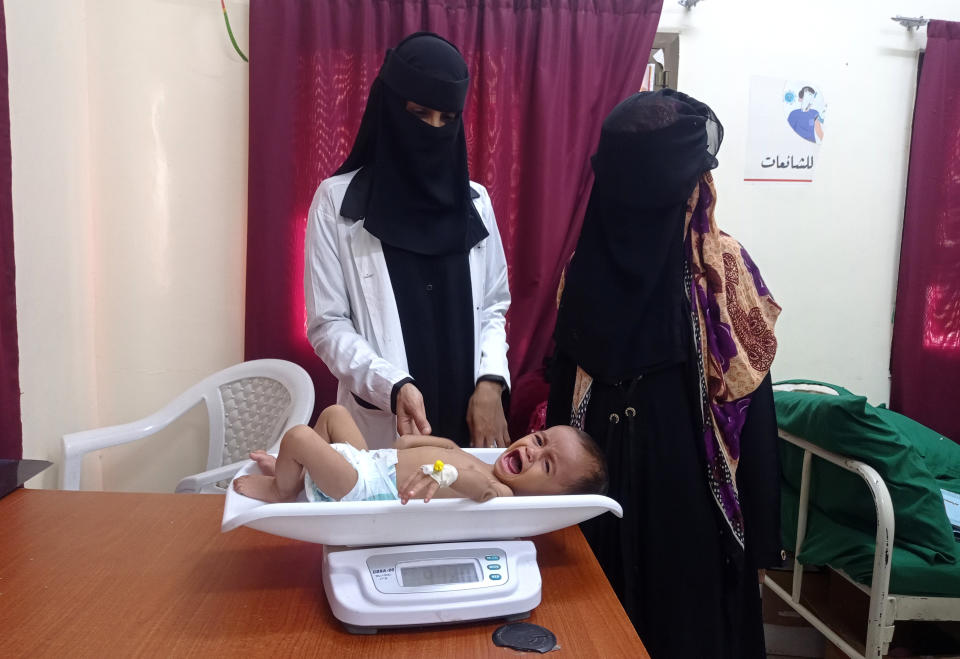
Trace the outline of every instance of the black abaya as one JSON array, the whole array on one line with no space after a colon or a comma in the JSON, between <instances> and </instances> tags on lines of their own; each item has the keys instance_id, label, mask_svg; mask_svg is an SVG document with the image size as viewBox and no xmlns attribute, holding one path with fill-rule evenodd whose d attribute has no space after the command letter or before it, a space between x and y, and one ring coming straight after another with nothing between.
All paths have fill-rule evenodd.
<instances>
[{"instance_id":1,"label":"black abaya","mask_svg":"<svg viewBox=\"0 0 960 659\"><path fill-rule=\"evenodd\" d=\"M593 165L595 179L581 233L560 302L555 336L557 347L547 417L548 425L569 423L578 364L593 378L591 398L583 416L583 428L601 444L609 461L610 495L623 505L623 519L605 515L583 525L584 533L653 659L738 659L764 656L756 567L769 560L779 539L779 474L776 427L768 368L748 363L751 374L765 376L759 388L739 394L752 396L745 415L742 404L728 419L745 422L741 431L731 422L716 439L713 403L730 360L748 361L730 337L731 325L721 321L716 297L700 299L701 284L709 279L711 292L722 286L728 258L736 266L739 253L723 253L723 265L705 262L706 272L696 270L704 230L711 231L712 198L698 194L695 207L690 208L691 192L711 183L705 173L717 166L716 154L722 139L722 127L710 107L678 91L633 94L605 118ZM709 331L701 334L701 317Z\"/></svg>"},{"instance_id":2,"label":"black abaya","mask_svg":"<svg viewBox=\"0 0 960 659\"><path fill-rule=\"evenodd\" d=\"M407 360L407 369L423 397L425 410L434 435L451 439L461 446L470 446L470 437L465 414L474 389L474 324L472 312L472 292L468 253L432 256L413 253L384 243L383 250L397 305Z\"/></svg>"},{"instance_id":3,"label":"black abaya","mask_svg":"<svg viewBox=\"0 0 960 659\"><path fill-rule=\"evenodd\" d=\"M776 430L769 376L755 393L742 436L745 457L737 476L750 486L740 492L753 503L744 507L747 551L740 550L712 498L704 474L695 365L690 361L648 373L627 383L607 385L595 381L583 428L604 448L610 467L610 496L623 505L623 519L607 514L580 525L615 591L653 659L690 659L764 657L764 645L756 567L775 563L779 555L779 465L776 450ZM576 364L559 353L554 365L546 425L569 423Z\"/></svg>"}]
</instances>

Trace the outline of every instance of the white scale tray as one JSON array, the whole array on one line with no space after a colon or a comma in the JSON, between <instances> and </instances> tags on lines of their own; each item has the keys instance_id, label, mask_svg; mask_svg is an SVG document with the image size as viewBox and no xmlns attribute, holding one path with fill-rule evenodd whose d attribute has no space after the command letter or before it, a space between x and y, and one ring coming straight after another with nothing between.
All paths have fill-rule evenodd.
<instances>
[{"instance_id":1,"label":"white scale tray","mask_svg":"<svg viewBox=\"0 0 960 659\"><path fill-rule=\"evenodd\" d=\"M404 505L397 501L314 503L304 501L270 504L243 496L234 490L231 484L227 491L221 529L225 532L244 526L279 536L322 544L349 546L369 546L480 540L495 540L536 536L573 525L607 512L622 517L622 508L614 499L600 495L568 495L517 497L498 497L482 504L468 499L435 499L427 503L417 499ZM485 462L493 463L504 449L467 449ZM260 471L252 460L238 472L237 476Z\"/></svg>"}]
</instances>

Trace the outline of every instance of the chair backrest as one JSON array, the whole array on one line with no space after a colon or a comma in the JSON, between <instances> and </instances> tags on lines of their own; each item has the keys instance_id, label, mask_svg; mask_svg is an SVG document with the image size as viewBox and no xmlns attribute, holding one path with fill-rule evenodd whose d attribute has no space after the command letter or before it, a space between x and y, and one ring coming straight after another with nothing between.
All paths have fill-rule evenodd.
<instances>
[{"instance_id":1,"label":"chair backrest","mask_svg":"<svg viewBox=\"0 0 960 659\"><path fill-rule=\"evenodd\" d=\"M313 410L314 398L313 383L304 369L291 362L273 359L265 359L245 362L228 368L210 376L194 386L201 389L208 413L210 438L207 465L208 470L247 458L248 453L253 450L266 448L277 442L291 426L308 423Z\"/></svg>"}]
</instances>

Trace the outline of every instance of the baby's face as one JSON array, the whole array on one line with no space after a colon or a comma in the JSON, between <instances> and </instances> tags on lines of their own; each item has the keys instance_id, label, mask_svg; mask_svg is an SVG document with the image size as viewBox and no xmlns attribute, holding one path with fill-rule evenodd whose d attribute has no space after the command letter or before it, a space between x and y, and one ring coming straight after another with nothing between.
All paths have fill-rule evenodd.
<instances>
[{"instance_id":1,"label":"baby's face","mask_svg":"<svg viewBox=\"0 0 960 659\"><path fill-rule=\"evenodd\" d=\"M546 430L528 435L512 443L498 459L494 465L494 474L497 479L508 486L517 496L560 494L569 492L571 487L582 477L591 464L588 453L573 430L564 426L556 426Z\"/></svg>"}]
</instances>

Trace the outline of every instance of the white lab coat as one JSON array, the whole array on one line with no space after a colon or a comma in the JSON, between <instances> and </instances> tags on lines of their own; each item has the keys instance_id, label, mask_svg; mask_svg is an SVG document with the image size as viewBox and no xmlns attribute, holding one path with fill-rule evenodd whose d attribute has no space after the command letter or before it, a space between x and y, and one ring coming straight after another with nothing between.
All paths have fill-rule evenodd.
<instances>
[{"instance_id":1,"label":"white lab coat","mask_svg":"<svg viewBox=\"0 0 960 659\"><path fill-rule=\"evenodd\" d=\"M406 355L398 312L380 240L365 230L363 220L353 221L339 216L339 208L355 171L325 179L315 194L307 219L304 274L308 337L316 353L338 380L337 402L350 410L370 448L389 447L396 437L396 417L391 411L391 395L394 384L409 376ZM483 185L470 182L479 197L473 200L489 235L470 250L469 257L472 290L474 329L474 376L491 375L502 377L510 385L504 317L510 303L505 256L489 196ZM359 405L352 394L379 408L371 410Z\"/></svg>"}]
</instances>

